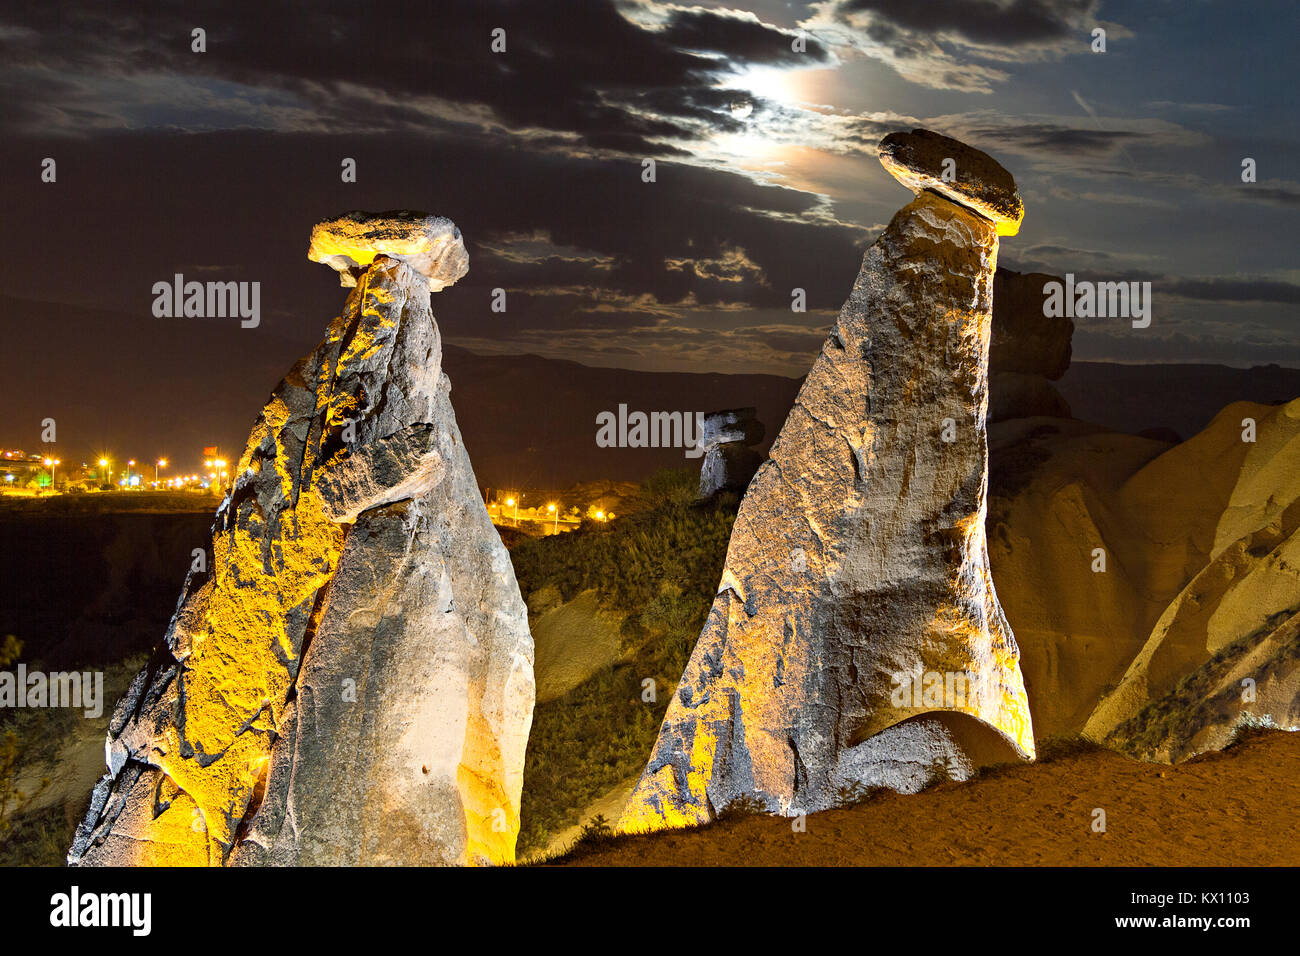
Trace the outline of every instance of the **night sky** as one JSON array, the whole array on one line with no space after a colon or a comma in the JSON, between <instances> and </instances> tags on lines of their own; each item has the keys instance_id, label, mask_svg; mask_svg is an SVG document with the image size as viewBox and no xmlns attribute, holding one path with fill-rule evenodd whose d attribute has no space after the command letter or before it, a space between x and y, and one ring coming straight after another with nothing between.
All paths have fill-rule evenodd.
<instances>
[{"instance_id":1,"label":"night sky","mask_svg":"<svg viewBox=\"0 0 1300 956\"><path fill-rule=\"evenodd\" d=\"M874 159L882 134L924 125L989 151L1015 174L1028 212L1020 235L1002 243L1004 267L1154 283L1154 323L1141 331L1122 321L1082 323L1074 336L1075 360L1300 365L1300 277L1292 234L1300 201L1296 119L1298 4L1184 0L836 0L732 6L579 0L424 3L8 3L0 14L0 284L9 354L2 372L10 396L42 393L46 363L101 368L110 393L176 403L174 373L213 376L210 338L272 365L310 349L343 301L334 273L305 259L311 223L353 209L417 208L453 218L470 248L470 275L433 302L446 341L481 352L526 353L636 369L803 374L850 287L866 245L909 196ZM261 282L262 325L243 330L235 319L169 319L194 347L168 352L169 375L112 379L119 354L148 348L129 334L106 346L65 335L54 312L14 300L94 306L110 334L116 316L148 317L154 282L185 277ZM0 440L34 446L35 426L9 422ZM790 312L794 287L807 289L808 313ZM1242 158L1256 159L1258 182L1241 182ZM357 160L357 183L340 181L344 157ZM506 313L489 310L495 287L508 290ZM57 160L57 182L41 182L43 158ZM1092 53L1092 30L1105 28L1107 52ZM657 182L642 183L643 159L657 161ZM193 28L206 30L206 53L191 51ZM505 29L506 52L490 49L495 27Z\"/></svg>"}]
</instances>

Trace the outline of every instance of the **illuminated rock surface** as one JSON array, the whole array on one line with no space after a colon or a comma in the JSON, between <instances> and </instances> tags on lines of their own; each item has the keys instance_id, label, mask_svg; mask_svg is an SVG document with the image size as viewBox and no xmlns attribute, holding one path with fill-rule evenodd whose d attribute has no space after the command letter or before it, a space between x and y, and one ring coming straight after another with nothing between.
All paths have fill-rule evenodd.
<instances>
[{"instance_id":1,"label":"illuminated rock surface","mask_svg":"<svg viewBox=\"0 0 1300 956\"><path fill-rule=\"evenodd\" d=\"M885 137L879 145L878 156L888 172L915 192L932 191L976 212L995 224L998 235L1016 235L1024 216L1023 203L1010 173L988 155L959 141L928 130L919 129L909 132L896 132Z\"/></svg>"},{"instance_id":2,"label":"illuminated rock surface","mask_svg":"<svg viewBox=\"0 0 1300 956\"><path fill-rule=\"evenodd\" d=\"M867 251L858 279L769 454L741 503L715 603L666 715L654 753L619 823L625 831L704 822L741 797L786 814L824 809L862 786L884 785L914 791L939 772L960 779L979 763L1033 757L1034 745L1018 650L994 592L985 545L987 380L992 292L1000 225L924 188ZM900 705L892 699L905 676L933 672L974 677L962 694L937 695L928 680ZM1021 208L1009 174L969 186L997 209ZM1002 169L980 153L972 161L976 169Z\"/></svg>"},{"instance_id":3,"label":"illuminated rock surface","mask_svg":"<svg viewBox=\"0 0 1300 956\"><path fill-rule=\"evenodd\" d=\"M345 287L355 287L357 277L380 255L404 262L427 279L430 292L442 291L468 272L468 256L458 229L449 219L411 211L399 210L377 214L353 211L335 219L318 223L312 230L308 254L310 260L328 265L340 273L340 284Z\"/></svg>"},{"instance_id":4,"label":"illuminated rock surface","mask_svg":"<svg viewBox=\"0 0 1300 956\"><path fill-rule=\"evenodd\" d=\"M1233 403L1190 440L1173 446L1134 435L1110 433L1082 422L1024 422L995 427L994 463L1020 461L1029 467L1013 483L1016 491L991 502L997 514L990 523L991 558L1007 614L1014 621L1036 729L1040 735L1083 735L1145 759L1176 762L1200 752L1222 749L1242 724L1300 728L1300 399L1281 406ZM1255 441L1243 441L1243 419L1255 422Z\"/></svg>"},{"instance_id":5,"label":"illuminated rock surface","mask_svg":"<svg viewBox=\"0 0 1300 956\"><path fill-rule=\"evenodd\" d=\"M448 270L417 271L406 262L380 255L365 269L321 345L290 371L258 418L214 525L209 574L191 572L165 642L116 708L106 744L109 773L97 787L68 859L80 864L411 864L496 862L513 860L525 748L533 711L532 640L510 560L487 515L455 421L429 296L430 282L451 282L466 270L458 232L447 222L459 251ZM373 233L402 232L404 221L374 223ZM366 225L352 213L358 236Z\"/></svg>"}]
</instances>

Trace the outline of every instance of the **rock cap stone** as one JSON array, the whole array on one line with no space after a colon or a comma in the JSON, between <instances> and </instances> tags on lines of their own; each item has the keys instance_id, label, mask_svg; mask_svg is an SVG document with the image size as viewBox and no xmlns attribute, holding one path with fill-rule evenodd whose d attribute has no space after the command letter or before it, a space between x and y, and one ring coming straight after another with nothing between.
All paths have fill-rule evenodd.
<instances>
[{"instance_id":1,"label":"rock cap stone","mask_svg":"<svg viewBox=\"0 0 1300 956\"><path fill-rule=\"evenodd\" d=\"M995 223L997 235L1010 236L1016 234L1024 217L1024 206L1013 178L1009 172L989 155L957 140L926 129L916 129L911 132L897 132L887 135L878 146L879 159L886 170L900 182L918 194L924 190L933 191L956 203L966 207ZM953 160L955 180L944 180L945 159Z\"/></svg>"},{"instance_id":2,"label":"rock cap stone","mask_svg":"<svg viewBox=\"0 0 1300 956\"><path fill-rule=\"evenodd\" d=\"M345 287L355 287L357 277L380 255L406 262L411 268L428 279L430 292L437 292L453 284L468 272L468 255L459 230L450 219L412 210L398 210L376 213L354 210L334 219L318 222L312 230L307 258L330 266L340 273L340 284Z\"/></svg>"}]
</instances>

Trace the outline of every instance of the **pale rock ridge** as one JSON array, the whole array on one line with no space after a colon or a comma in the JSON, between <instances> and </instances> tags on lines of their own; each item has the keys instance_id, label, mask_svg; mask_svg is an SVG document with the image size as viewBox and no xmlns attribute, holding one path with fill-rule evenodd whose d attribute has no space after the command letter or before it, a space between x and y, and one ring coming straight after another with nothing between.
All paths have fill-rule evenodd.
<instances>
[{"instance_id":1,"label":"pale rock ridge","mask_svg":"<svg viewBox=\"0 0 1300 956\"><path fill-rule=\"evenodd\" d=\"M736 800L758 801L769 811L787 814L824 809L868 785L915 791L938 769L960 779L976 764L1034 756L1033 732L1015 643L994 591L985 543L987 370L998 223L923 187L865 254L861 272L777 439L740 505L715 603L666 715L655 750L618 825L632 831L705 822ZM961 697L923 696L922 676L933 672L974 677ZM1004 170L982 194L998 216L1020 202ZM882 163L894 173L902 161L882 144ZM1002 169L980 153L975 169ZM916 697L896 697L914 676ZM901 180L915 184L929 173L913 170Z\"/></svg>"},{"instance_id":2,"label":"pale rock ridge","mask_svg":"<svg viewBox=\"0 0 1300 956\"><path fill-rule=\"evenodd\" d=\"M1233 478L1229 492L1195 518L1209 549L1203 564L1167 606L1115 688L1101 698L1083 730L1085 736L1156 761L1173 762L1228 745L1241 725L1300 729L1300 468L1300 401L1268 409L1243 403L1230 406L1204 432L1158 459L1128 482L1124 491L1176 494L1166 460L1190 445ZM1179 468L1185 483L1206 484L1206 468ZM1247 416L1256 422L1258 433L1253 443L1240 440L1241 422Z\"/></svg>"},{"instance_id":3,"label":"pale rock ridge","mask_svg":"<svg viewBox=\"0 0 1300 956\"><path fill-rule=\"evenodd\" d=\"M454 418L429 296L430 283L453 281L466 270L459 234L449 222L415 214L393 222L348 215L357 235L405 233L413 222L434 223L447 242L438 259L410 262L348 246L367 265L320 346L291 370L260 414L214 526L209 573L190 573L165 641L114 711L106 744L107 770L69 852L69 863L88 865L355 864L495 863L513 860L525 749L533 708L532 640L509 558L487 516Z\"/></svg>"}]
</instances>

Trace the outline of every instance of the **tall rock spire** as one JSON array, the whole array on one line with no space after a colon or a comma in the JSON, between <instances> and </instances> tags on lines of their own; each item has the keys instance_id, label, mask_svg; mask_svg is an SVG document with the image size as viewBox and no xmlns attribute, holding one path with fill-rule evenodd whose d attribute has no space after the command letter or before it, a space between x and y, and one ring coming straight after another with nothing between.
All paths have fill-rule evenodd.
<instances>
[{"instance_id":1,"label":"tall rock spire","mask_svg":"<svg viewBox=\"0 0 1300 956\"><path fill-rule=\"evenodd\" d=\"M1000 235L1014 235L1024 214L1012 177L990 157L954 140L921 130L889 135L879 147L883 166L917 193L865 254L860 274L778 437L740 505L716 599L664 721L655 750L619 823L624 831L703 823L737 799L759 800L771 812L790 814L825 809L861 787L882 785L914 792L939 772L960 779L981 763L1034 757L1034 741L1016 644L994 592L985 542L988 374L993 279Z\"/></svg>"},{"instance_id":2,"label":"tall rock spire","mask_svg":"<svg viewBox=\"0 0 1300 956\"><path fill-rule=\"evenodd\" d=\"M106 748L108 767L68 856L71 863L122 865L495 863L514 860L525 749L534 703L532 638L509 558L486 512L452 410L429 293L456 282L469 268L461 234L449 220L408 212L352 213L314 228L309 256L333 266L353 291L320 345L289 372L255 422L229 494L217 512L207 572L191 572L163 644L120 702L111 721Z\"/></svg>"}]
</instances>

